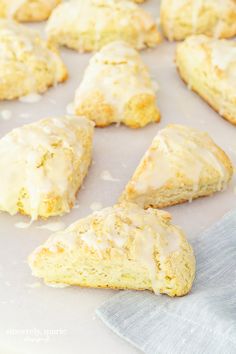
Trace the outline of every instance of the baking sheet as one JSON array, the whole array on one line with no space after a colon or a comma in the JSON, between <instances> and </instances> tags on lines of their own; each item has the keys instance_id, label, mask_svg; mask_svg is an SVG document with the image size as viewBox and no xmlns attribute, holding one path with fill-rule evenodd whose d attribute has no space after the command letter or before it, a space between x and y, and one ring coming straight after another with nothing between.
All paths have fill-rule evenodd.
<instances>
[{"instance_id":1,"label":"baking sheet","mask_svg":"<svg viewBox=\"0 0 236 354\"><path fill-rule=\"evenodd\" d=\"M113 126L103 129L96 129L94 147L93 164L78 197L79 208L73 209L71 213L61 218L53 218L45 222L36 222L30 228L20 229L16 227L17 223L28 223L28 218L21 216L12 217L5 214L0 214L0 354L64 354L68 353L73 354L109 354L113 352L117 354L132 354L138 351L114 335L95 316L95 309L116 291L109 290L83 289L72 287L58 289L47 287L32 276L26 260L29 253L48 238L51 233L48 229L39 229L42 224L60 221L67 225L92 212L90 207L94 202L101 203L104 207L114 204L126 183L131 176L140 159L159 129L170 123L180 123L208 131L214 139L230 156L236 165L236 128L221 118L195 94L189 91L177 75L173 61L175 44L165 42L153 50L146 50L141 53L143 59L150 69L152 77L159 83L158 103L162 114L161 123L151 125L141 130L131 130L122 126ZM1 136L18 126L38 120L47 116L60 116L64 114L67 106L73 99L74 92L78 85L90 58L88 54L79 54L63 48L62 55L69 69L70 77L67 83L51 89L36 103L0 102L0 117L3 110L9 110L13 113L11 119L7 120L0 118L0 131ZM190 241L196 237L205 228L217 220L226 212L236 206L236 179L225 192L168 209L172 214L175 223L180 225L186 232ZM157 18L159 1L149 0L144 6ZM105 169L118 181L106 181L100 177ZM43 30L43 24L31 26Z\"/></svg>"}]
</instances>

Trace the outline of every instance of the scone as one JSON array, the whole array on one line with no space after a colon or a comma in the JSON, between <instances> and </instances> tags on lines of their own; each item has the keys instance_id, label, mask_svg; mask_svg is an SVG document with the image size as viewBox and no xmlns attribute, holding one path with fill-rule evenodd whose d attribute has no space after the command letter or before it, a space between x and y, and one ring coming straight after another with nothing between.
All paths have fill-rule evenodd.
<instances>
[{"instance_id":1,"label":"scone","mask_svg":"<svg viewBox=\"0 0 236 354\"><path fill-rule=\"evenodd\" d=\"M195 273L195 258L191 247L188 243L182 230L171 223L171 216L166 212L152 209L144 210L131 202L106 208L74 223L64 231L52 235L47 242L35 250L29 257L29 264L34 275L43 279L48 284L65 284L92 287L123 289L148 290L173 296L179 296L187 294L191 289Z\"/></svg>"},{"instance_id":2,"label":"scone","mask_svg":"<svg viewBox=\"0 0 236 354\"><path fill-rule=\"evenodd\" d=\"M106 126L112 123L123 123L130 127L135 128L142 127L151 122L158 122L160 119L160 114L156 104L156 97L154 85L151 79L148 71L137 51L129 46L126 42L117 41L108 44L97 53L92 58L81 83L76 92L74 105L76 114L85 116L94 121L97 126Z\"/></svg>"},{"instance_id":3,"label":"scone","mask_svg":"<svg viewBox=\"0 0 236 354\"><path fill-rule=\"evenodd\" d=\"M176 54L176 63L180 76L187 84L189 88L196 92L212 106L214 110L218 112L223 117L233 124L236 124L236 42L232 40L221 40L211 39L203 35L199 36L193 36L188 38L182 43L178 44Z\"/></svg>"},{"instance_id":4,"label":"scone","mask_svg":"<svg viewBox=\"0 0 236 354\"><path fill-rule=\"evenodd\" d=\"M182 40L190 35L197 34L203 34L217 38L228 38L236 35L236 0L162 0L161 5L161 25L165 36L170 40Z\"/></svg>"},{"instance_id":5,"label":"scone","mask_svg":"<svg viewBox=\"0 0 236 354\"><path fill-rule=\"evenodd\" d=\"M22 25L10 20L0 20L0 100L8 100L15 99L33 93L42 93L51 86L64 81L67 77L67 70L61 59L57 50L54 46L48 44L40 37L39 33Z\"/></svg>"},{"instance_id":6,"label":"scone","mask_svg":"<svg viewBox=\"0 0 236 354\"><path fill-rule=\"evenodd\" d=\"M62 0L0 0L0 17L3 18L13 19L20 22L27 22L42 21L47 19L53 10Z\"/></svg>"},{"instance_id":7,"label":"scone","mask_svg":"<svg viewBox=\"0 0 236 354\"><path fill-rule=\"evenodd\" d=\"M35 123L23 126L15 129L3 137L0 141L0 210L8 213L14 216L17 212L30 216L33 221L40 217L45 218L56 215L61 215L70 211L75 201L76 195L87 173L91 160L93 129L93 123L84 118L74 117L64 117L62 118L52 118L44 119Z\"/></svg>"},{"instance_id":8,"label":"scone","mask_svg":"<svg viewBox=\"0 0 236 354\"><path fill-rule=\"evenodd\" d=\"M127 201L134 202L142 207L146 208L150 207L161 208L189 201L199 197L211 195L215 192L224 190L231 179L233 172L231 161L227 156L213 141L208 134L191 128L179 125L171 124L164 129L159 131L140 163L120 198L120 201Z\"/></svg>"},{"instance_id":9,"label":"scone","mask_svg":"<svg viewBox=\"0 0 236 354\"><path fill-rule=\"evenodd\" d=\"M54 10L50 18L46 29L48 37L51 42L66 46L81 52L98 50L107 43L117 40L124 40L137 49L142 49L146 47L155 47L161 40L155 21L140 7L131 1L123 0L79 0L75 1L71 0L60 5Z\"/></svg>"}]
</instances>

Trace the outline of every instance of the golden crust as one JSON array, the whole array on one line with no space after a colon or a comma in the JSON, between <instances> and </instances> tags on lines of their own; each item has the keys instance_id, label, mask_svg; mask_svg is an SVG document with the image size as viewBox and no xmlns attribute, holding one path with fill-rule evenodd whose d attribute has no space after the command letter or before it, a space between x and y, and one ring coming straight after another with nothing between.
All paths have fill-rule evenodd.
<instances>
[{"instance_id":1,"label":"golden crust","mask_svg":"<svg viewBox=\"0 0 236 354\"><path fill-rule=\"evenodd\" d=\"M43 278L46 284L54 284L58 283L88 287L97 287L119 289L149 290L174 296L181 296L187 294L190 290L195 276L195 260L193 252L182 231L171 223L171 216L167 213L152 209L144 210L134 204L126 203L104 209L74 223L67 230L53 235L46 243L35 250L29 257L29 264L35 276Z\"/></svg>"},{"instance_id":2,"label":"golden crust","mask_svg":"<svg viewBox=\"0 0 236 354\"><path fill-rule=\"evenodd\" d=\"M176 64L180 76L190 89L197 93L217 112L224 118L236 126L236 82L234 76L234 72L236 64L236 45L234 41L216 40L203 36L193 36L177 46L176 57Z\"/></svg>"},{"instance_id":3,"label":"golden crust","mask_svg":"<svg viewBox=\"0 0 236 354\"><path fill-rule=\"evenodd\" d=\"M45 218L56 215L61 215L70 211L74 204L77 193L86 175L91 161L93 129L91 122L84 118L75 117L75 118L63 117L65 118L49 118L15 129L0 140L0 210L10 213L12 215L19 213L30 216L34 220L40 217Z\"/></svg>"},{"instance_id":4,"label":"golden crust","mask_svg":"<svg viewBox=\"0 0 236 354\"><path fill-rule=\"evenodd\" d=\"M97 127L105 127L111 124L116 123L122 123L129 127L134 129L143 127L148 124L153 123L158 123L160 120L160 114L156 106L156 101L155 96L144 94L135 96L130 99L125 106L123 115L122 119L117 120L116 113L113 106L106 103L104 98L100 92L90 94L79 106L79 107L75 109L75 114L85 116L89 119L94 121Z\"/></svg>"},{"instance_id":5,"label":"golden crust","mask_svg":"<svg viewBox=\"0 0 236 354\"><path fill-rule=\"evenodd\" d=\"M141 128L151 123L158 123L160 120L160 113L156 106L156 99L154 95L140 94L130 99L125 106L124 112L124 116L122 122L124 124L132 128Z\"/></svg>"},{"instance_id":6,"label":"golden crust","mask_svg":"<svg viewBox=\"0 0 236 354\"><path fill-rule=\"evenodd\" d=\"M88 95L78 106L75 103L75 113L78 115L82 115L91 120L94 121L97 127L105 127L115 122L114 116L115 116L114 108L106 102L106 101L102 93L98 92L95 91Z\"/></svg>"},{"instance_id":7,"label":"golden crust","mask_svg":"<svg viewBox=\"0 0 236 354\"><path fill-rule=\"evenodd\" d=\"M108 43L117 40L124 40L137 49L142 49L146 47L154 47L161 41L161 37L159 33L155 21L144 10L134 3L124 0L86 0L86 4L83 0L77 0L61 4L54 10L48 22L46 30L50 41L57 44L69 47L80 52L86 52L99 50Z\"/></svg>"},{"instance_id":8,"label":"golden crust","mask_svg":"<svg viewBox=\"0 0 236 354\"><path fill-rule=\"evenodd\" d=\"M160 208L182 203L186 201L190 201L199 197L210 195L218 191L224 190L231 179L233 172L233 168L230 160L223 150L216 145L210 137L206 134L193 129L178 125L170 125L158 133L137 168L133 176L127 185L119 200L134 202L145 208L151 207Z\"/></svg>"},{"instance_id":9,"label":"golden crust","mask_svg":"<svg viewBox=\"0 0 236 354\"><path fill-rule=\"evenodd\" d=\"M20 1L16 0L11 1L7 0L0 0L0 17L3 18L13 19L19 22L34 22L46 20L50 15L53 10L62 0L24 0Z\"/></svg>"},{"instance_id":10,"label":"golden crust","mask_svg":"<svg viewBox=\"0 0 236 354\"><path fill-rule=\"evenodd\" d=\"M8 100L15 99L33 93L43 93L51 86L64 81L67 79L67 70L56 48L42 40L39 33L13 21L7 20L0 20L0 43L1 47L0 66L0 100Z\"/></svg>"},{"instance_id":11,"label":"golden crust","mask_svg":"<svg viewBox=\"0 0 236 354\"><path fill-rule=\"evenodd\" d=\"M96 126L102 127L107 126L113 123L122 123L132 128L140 128L152 122L158 122L160 119L160 114L156 104L156 95L153 83L147 68L142 61L137 51L132 48L125 42L112 42L104 47L96 54L92 58L81 83L75 94L75 113L79 115L83 115L95 122Z\"/></svg>"},{"instance_id":12,"label":"golden crust","mask_svg":"<svg viewBox=\"0 0 236 354\"><path fill-rule=\"evenodd\" d=\"M205 0L200 2L197 0L162 0L161 5L161 23L164 34L169 40L182 40L191 35L196 34L203 34L217 38L229 38L236 35L236 2L233 0Z\"/></svg>"}]
</instances>

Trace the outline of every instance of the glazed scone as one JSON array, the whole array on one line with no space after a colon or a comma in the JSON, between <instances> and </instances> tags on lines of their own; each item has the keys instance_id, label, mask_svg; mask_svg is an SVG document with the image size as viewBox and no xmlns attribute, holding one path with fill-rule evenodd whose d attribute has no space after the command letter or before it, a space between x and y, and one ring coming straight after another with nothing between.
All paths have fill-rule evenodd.
<instances>
[{"instance_id":1,"label":"glazed scone","mask_svg":"<svg viewBox=\"0 0 236 354\"><path fill-rule=\"evenodd\" d=\"M120 201L127 201L134 202L142 207L146 208L150 207L161 208L193 200L199 197L211 195L215 192L224 190L228 184L232 177L233 169L231 162L227 155L215 144L208 134L185 126L172 124L159 131L140 163L120 198Z\"/></svg>"},{"instance_id":2,"label":"glazed scone","mask_svg":"<svg viewBox=\"0 0 236 354\"><path fill-rule=\"evenodd\" d=\"M35 123L26 125L15 129L3 137L0 141L0 210L8 213L12 215L19 213L30 216L33 221L40 217L45 218L56 215L61 215L70 211L74 204L77 193L87 173L91 160L92 143L93 133L93 124L88 120L80 117L64 117L62 118L52 118L44 119Z\"/></svg>"},{"instance_id":3,"label":"glazed scone","mask_svg":"<svg viewBox=\"0 0 236 354\"><path fill-rule=\"evenodd\" d=\"M0 17L3 18L13 19L20 22L29 22L42 21L47 19L53 10L62 0L0 0Z\"/></svg>"},{"instance_id":4,"label":"glazed scone","mask_svg":"<svg viewBox=\"0 0 236 354\"><path fill-rule=\"evenodd\" d=\"M15 99L33 93L43 93L51 86L64 81L67 77L67 70L61 59L57 50L54 46L48 44L40 37L39 33L22 25L10 20L0 20L0 100L8 100Z\"/></svg>"},{"instance_id":5,"label":"glazed scone","mask_svg":"<svg viewBox=\"0 0 236 354\"><path fill-rule=\"evenodd\" d=\"M48 284L65 284L89 287L95 287L121 289L150 290L156 293L163 293L172 296L179 296L187 294L191 289L195 273L195 258L191 247L188 243L182 230L171 223L171 216L166 212L152 209L144 210L131 202L106 208L74 223L64 231L52 235L47 242L35 250L29 257L29 264L34 275L43 279Z\"/></svg>"},{"instance_id":6,"label":"glazed scone","mask_svg":"<svg viewBox=\"0 0 236 354\"><path fill-rule=\"evenodd\" d=\"M46 29L49 41L74 49L80 52L99 50L103 46L111 41L120 40L124 40L137 49L142 49L146 47L155 47L161 41L161 37L158 31L155 21L140 7L131 1L123 0L118 1L116 0L71 0L60 5L54 10L48 22Z\"/></svg>"},{"instance_id":7,"label":"glazed scone","mask_svg":"<svg viewBox=\"0 0 236 354\"><path fill-rule=\"evenodd\" d=\"M74 106L76 114L85 116L95 122L96 126L106 126L113 123L123 123L130 127L135 128L142 127L151 122L158 122L160 119L160 114L156 104L156 97L154 85L151 79L147 68L144 64L138 52L129 46L126 42L116 41L105 46L93 56L85 73L82 81L76 92Z\"/></svg>"},{"instance_id":8,"label":"glazed scone","mask_svg":"<svg viewBox=\"0 0 236 354\"><path fill-rule=\"evenodd\" d=\"M165 36L170 40L182 40L191 35L196 34L203 34L217 38L228 38L236 35L236 0L162 0L161 5L161 25Z\"/></svg>"},{"instance_id":9,"label":"glazed scone","mask_svg":"<svg viewBox=\"0 0 236 354\"><path fill-rule=\"evenodd\" d=\"M188 38L177 46L176 57L176 63L178 71L182 79L187 83L188 87L200 95L216 111L223 117L233 124L236 124L236 42L232 40L222 40L212 39L202 35L200 36L193 36Z\"/></svg>"}]
</instances>

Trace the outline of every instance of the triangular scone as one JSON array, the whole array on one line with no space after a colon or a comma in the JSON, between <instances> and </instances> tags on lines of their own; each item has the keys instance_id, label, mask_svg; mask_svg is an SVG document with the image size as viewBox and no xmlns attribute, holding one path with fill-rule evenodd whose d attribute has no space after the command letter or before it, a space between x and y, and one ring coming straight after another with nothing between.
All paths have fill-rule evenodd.
<instances>
[{"instance_id":1,"label":"triangular scone","mask_svg":"<svg viewBox=\"0 0 236 354\"><path fill-rule=\"evenodd\" d=\"M44 119L35 123L23 126L15 129L9 133L0 140L0 210L7 212L13 215L18 212L28 215L34 220L40 217L47 218L54 215L60 215L69 211L73 206L78 191L88 170L91 161L91 157L93 130L93 124L85 118L78 118L65 117L63 118L52 118Z\"/></svg>"},{"instance_id":2,"label":"triangular scone","mask_svg":"<svg viewBox=\"0 0 236 354\"><path fill-rule=\"evenodd\" d=\"M42 40L38 32L27 27L10 20L0 20L0 100L7 99L13 99L33 93L42 93L51 86L64 81L67 77L67 70L61 59L57 50L52 46L47 44L46 41Z\"/></svg>"},{"instance_id":3,"label":"triangular scone","mask_svg":"<svg viewBox=\"0 0 236 354\"><path fill-rule=\"evenodd\" d=\"M170 296L180 296L190 292L195 273L195 258L191 247L188 243L183 232L177 227L171 224L171 218L168 213L152 209L144 210L131 203L124 204L106 208L74 223L64 231L54 234L46 243L35 250L29 258L29 264L35 276L43 278L46 283L55 283L92 287L144 290L149 290L159 293L164 293Z\"/></svg>"},{"instance_id":4,"label":"triangular scone","mask_svg":"<svg viewBox=\"0 0 236 354\"><path fill-rule=\"evenodd\" d=\"M13 19L20 22L27 22L42 21L47 19L53 10L62 0L0 0L0 17L3 18Z\"/></svg>"},{"instance_id":5,"label":"triangular scone","mask_svg":"<svg viewBox=\"0 0 236 354\"><path fill-rule=\"evenodd\" d=\"M50 41L76 50L82 52L98 50L107 43L117 40L124 40L137 49L142 49L146 47L155 47L161 41L161 37L159 33L155 22L148 13L136 4L126 0L79 0L75 1L71 0L60 5L54 10L49 20L46 30Z\"/></svg>"},{"instance_id":6,"label":"triangular scone","mask_svg":"<svg viewBox=\"0 0 236 354\"><path fill-rule=\"evenodd\" d=\"M170 40L182 40L191 35L198 34L203 34L217 38L229 38L236 35L236 0L162 0L161 5L161 25L165 36Z\"/></svg>"},{"instance_id":7,"label":"triangular scone","mask_svg":"<svg viewBox=\"0 0 236 354\"><path fill-rule=\"evenodd\" d=\"M160 114L156 104L156 99L155 88L147 68L144 64L138 52L134 49L124 42L117 41L109 44L104 47L97 53L92 58L81 83L76 92L75 99L75 112L79 115L83 115L94 121L97 126L106 126L113 123L122 123L133 128L137 128L142 127L151 122L158 122L160 119Z\"/></svg>"},{"instance_id":8,"label":"triangular scone","mask_svg":"<svg viewBox=\"0 0 236 354\"><path fill-rule=\"evenodd\" d=\"M211 195L213 192L224 190L232 177L233 169L230 161L226 154L215 144L208 134L188 127L173 124L160 131L154 139L150 147L147 151L121 196L120 200L134 202L145 208L151 207L160 208L165 207L185 202L203 196Z\"/></svg>"},{"instance_id":9,"label":"triangular scone","mask_svg":"<svg viewBox=\"0 0 236 354\"><path fill-rule=\"evenodd\" d=\"M181 78L187 83L188 87L197 93L216 111L223 117L236 126L236 42L232 40L216 40L202 35L200 36L193 36L188 38L177 46L176 57L176 64Z\"/></svg>"}]
</instances>

